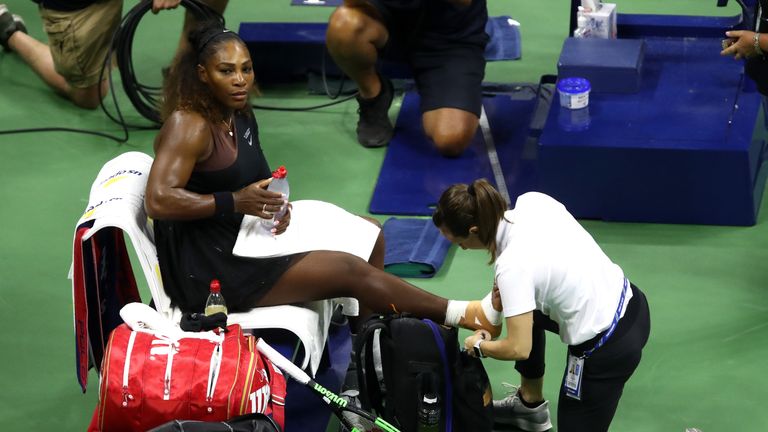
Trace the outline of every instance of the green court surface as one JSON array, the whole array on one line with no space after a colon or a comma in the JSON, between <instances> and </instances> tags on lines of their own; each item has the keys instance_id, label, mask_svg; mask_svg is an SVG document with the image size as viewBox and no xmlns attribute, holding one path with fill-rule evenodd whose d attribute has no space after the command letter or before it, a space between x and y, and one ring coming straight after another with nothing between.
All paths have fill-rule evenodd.
<instances>
[{"instance_id":1,"label":"green court surface","mask_svg":"<svg viewBox=\"0 0 768 432\"><path fill-rule=\"evenodd\" d=\"M648 296L652 314L652 333L639 368L627 386L611 430L631 432L682 432L689 426L705 431L759 431L768 428L766 357L768 353L768 205L765 201L756 227L731 227L582 222L607 253ZM98 376L91 371L89 390L82 395L75 376L71 289L68 279L74 225L84 210L91 182L105 162L126 151L152 152L153 131L137 131L125 145L94 136L56 132L0 136L0 332L1 361L0 376L0 428L4 431L82 431L88 423L97 400ZM258 111L262 144L272 165L286 164L291 170L292 199L313 198L332 202L356 213L365 214L385 149L364 149L355 142L356 104L347 103L319 111L294 113ZM51 92L14 54L0 53L0 130L53 126L83 128L119 134L119 130L101 111L81 111ZM498 82L536 82L541 74L556 72L556 60L567 30L569 0L489 0L491 15L510 15L522 24L523 57L520 61L488 64L487 80ZM448 298L477 299L491 287L492 271L483 252L452 249L443 269L433 279L412 281L418 285ZM160 72L176 47L181 20L180 10L148 17L139 28L134 60L144 81L160 82ZM236 29L240 21L324 21L332 9L320 7L291 7L288 0L232 0L226 16L230 28ZM715 8L716 0L617 0L619 12L712 15L730 15L736 12L735 0L725 9ZM302 85L264 89L259 104L297 106L323 103L323 97L307 96ZM566 350L556 337L550 337L548 347L549 370L545 385L546 395L552 399L553 414ZM502 381L518 383L512 363L485 360L497 396L503 395ZM44 38L35 4L27 0L10 0L9 8L24 17L33 36ZM121 93L121 104L131 122L142 121Z\"/></svg>"}]
</instances>

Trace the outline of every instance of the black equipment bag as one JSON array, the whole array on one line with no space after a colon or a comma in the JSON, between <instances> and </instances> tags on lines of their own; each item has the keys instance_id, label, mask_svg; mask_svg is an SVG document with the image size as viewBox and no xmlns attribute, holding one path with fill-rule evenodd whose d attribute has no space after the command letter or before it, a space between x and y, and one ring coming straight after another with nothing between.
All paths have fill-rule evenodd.
<instances>
[{"instance_id":1,"label":"black equipment bag","mask_svg":"<svg viewBox=\"0 0 768 432\"><path fill-rule=\"evenodd\" d=\"M459 349L457 329L438 325L431 321L413 318L406 315L394 314L370 318L355 340L355 348L360 399L363 408L375 411L386 420L405 432L416 431L418 412L424 394L430 392L438 393L440 409L440 432L490 432L493 426L492 397L489 379L480 359L474 358Z\"/></svg>"},{"instance_id":2,"label":"black equipment bag","mask_svg":"<svg viewBox=\"0 0 768 432\"><path fill-rule=\"evenodd\" d=\"M281 432L281 430L274 420L265 414L257 413L238 416L230 419L225 422L215 422L184 420L175 420L156 427L147 432Z\"/></svg>"}]
</instances>

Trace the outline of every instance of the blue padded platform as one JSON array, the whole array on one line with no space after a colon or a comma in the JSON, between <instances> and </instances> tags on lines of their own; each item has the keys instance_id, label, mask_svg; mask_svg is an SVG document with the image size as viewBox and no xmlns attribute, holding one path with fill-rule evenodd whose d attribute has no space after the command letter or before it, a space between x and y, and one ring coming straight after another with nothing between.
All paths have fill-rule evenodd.
<instances>
[{"instance_id":1,"label":"blue padded platform","mask_svg":"<svg viewBox=\"0 0 768 432\"><path fill-rule=\"evenodd\" d=\"M608 220L731 225L753 225L765 185L766 172L764 164L767 132L760 97L754 88L754 84L743 76L743 63L719 56L721 38L646 38L645 62L640 92L635 94L591 94L588 110L578 120L582 127L567 127L568 119L576 115L553 103L540 141L539 156L540 189L564 203L576 217Z\"/></svg>"},{"instance_id":2,"label":"blue padded platform","mask_svg":"<svg viewBox=\"0 0 768 432\"><path fill-rule=\"evenodd\" d=\"M634 93L639 91L641 81L644 50L644 41L640 39L610 39L588 38L566 38L558 62L558 74L559 78L576 77L586 78L591 82L591 93L605 92L614 93Z\"/></svg>"},{"instance_id":3,"label":"blue padded platform","mask_svg":"<svg viewBox=\"0 0 768 432\"><path fill-rule=\"evenodd\" d=\"M425 136L422 128L418 94L412 91L405 94L396 124L395 132L387 150L370 205L370 212L376 214L413 215L431 215L435 204L444 190L454 183L467 183L483 176L494 183L494 179L483 138L479 129L473 141L464 154L456 158L446 158L441 156ZM535 106L535 97L532 93L529 98L519 100L506 95L484 97L483 102L512 201L521 194L533 190L536 183L535 160L526 159L523 152L528 136L530 120Z\"/></svg>"},{"instance_id":4,"label":"blue padded platform","mask_svg":"<svg viewBox=\"0 0 768 432\"><path fill-rule=\"evenodd\" d=\"M252 54L254 71L261 84L287 82L304 79L309 72L321 73L324 63L327 75L340 76L341 72L325 49L325 36L328 23L283 23L261 22L242 22L238 32ZM521 55L521 37L518 25L512 25L508 16L490 17L485 27L490 39L485 51L485 58L489 61L518 59ZM391 78L412 78L410 70L401 62L384 59L380 62L382 73ZM393 58L399 57L394 53Z\"/></svg>"}]
</instances>

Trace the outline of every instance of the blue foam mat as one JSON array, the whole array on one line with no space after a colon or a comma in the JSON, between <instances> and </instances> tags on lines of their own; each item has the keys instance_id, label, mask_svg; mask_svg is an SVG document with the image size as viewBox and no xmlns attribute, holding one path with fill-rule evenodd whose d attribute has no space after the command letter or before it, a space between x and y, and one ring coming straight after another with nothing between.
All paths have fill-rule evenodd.
<instances>
[{"instance_id":1,"label":"blue foam mat","mask_svg":"<svg viewBox=\"0 0 768 432\"><path fill-rule=\"evenodd\" d=\"M370 204L370 212L376 214L411 215L431 216L435 204L444 190L454 183L467 183L483 176L495 184L485 144L480 129L467 150L458 158L448 158L441 156L426 137L422 129L418 95L414 90L405 94L396 125L395 133L389 145ZM530 121L535 107L536 97L532 91L528 97L501 95L484 97L483 102L512 201L521 194L534 189L537 183L536 174L536 162L533 154L526 147Z\"/></svg>"},{"instance_id":2,"label":"blue foam mat","mask_svg":"<svg viewBox=\"0 0 768 432\"><path fill-rule=\"evenodd\" d=\"M388 219L383 225L383 229L386 247L384 261L385 271L401 277L432 278L441 268L451 244L440 232L428 218L393 218Z\"/></svg>"}]
</instances>

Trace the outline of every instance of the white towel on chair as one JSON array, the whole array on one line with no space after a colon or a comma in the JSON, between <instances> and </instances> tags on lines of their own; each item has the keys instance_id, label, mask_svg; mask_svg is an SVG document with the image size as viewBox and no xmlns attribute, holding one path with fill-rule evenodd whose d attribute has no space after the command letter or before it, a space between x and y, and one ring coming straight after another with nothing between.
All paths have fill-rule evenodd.
<instances>
[{"instance_id":1,"label":"white towel on chair","mask_svg":"<svg viewBox=\"0 0 768 432\"><path fill-rule=\"evenodd\" d=\"M254 216L246 215L243 220L233 251L234 255L257 258L280 256L317 250L324 250L344 252L357 256L367 261L370 257L379 234L380 228L366 220L330 203L313 200L301 200L292 203L291 222L284 234L275 236L270 232L271 222L266 222L269 227L264 224L264 220Z\"/></svg>"},{"instance_id":2,"label":"white towel on chair","mask_svg":"<svg viewBox=\"0 0 768 432\"><path fill-rule=\"evenodd\" d=\"M287 229L283 234L276 236L270 232L271 223L257 217L249 215L244 216L233 251L233 255L255 258L273 257L320 250L345 252L367 261L370 257L380 232L380 227L333 204L315 200L301 200L292 203L291 220ZM336 299L343 306L345 315L355 316L358 314L359 306L357 300L353 298Z\"/></svg>"}]
</instances>

